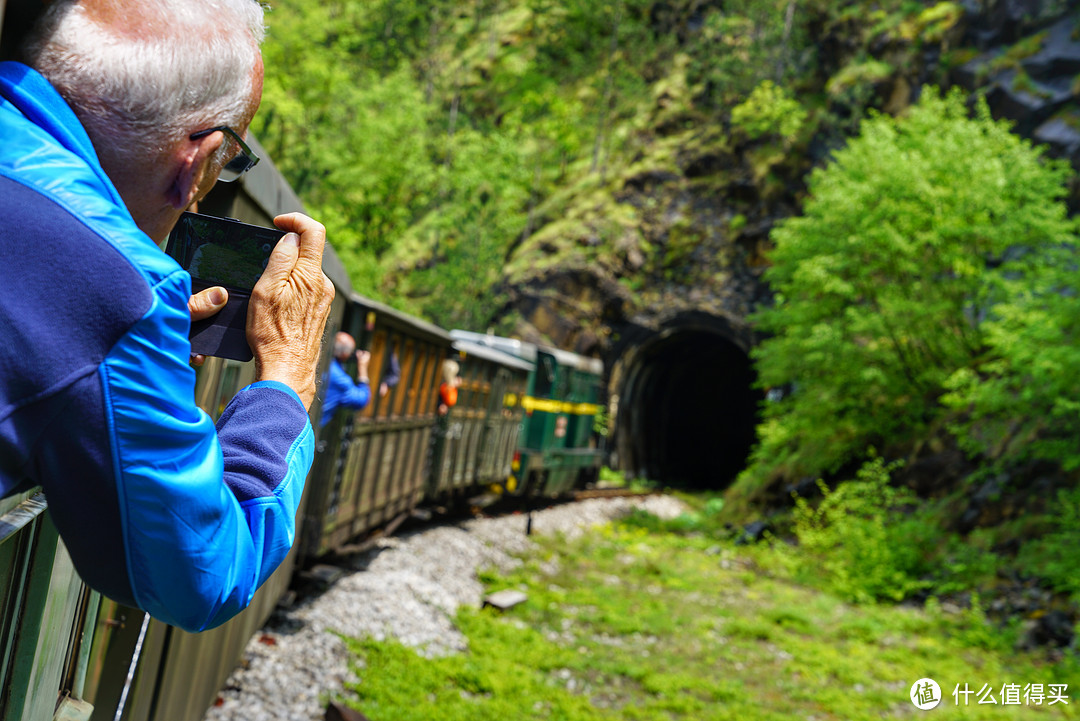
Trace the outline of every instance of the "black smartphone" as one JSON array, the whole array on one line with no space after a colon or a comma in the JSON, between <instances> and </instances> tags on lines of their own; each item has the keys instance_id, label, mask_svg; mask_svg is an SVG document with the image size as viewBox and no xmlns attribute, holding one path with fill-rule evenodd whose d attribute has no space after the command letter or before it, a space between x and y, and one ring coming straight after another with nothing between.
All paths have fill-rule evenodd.
<instances>
[{"instance_id":1,"label":"black smartphone","mask_svg":"<svg viewBox=\"0 0 1080 721\"><path fill-rule=\"evenodd\" d=\"M246 339L246 318L251 291L265 268L272 250L285 232L278 229L257 226L230 219L185 212L169 235L166 252L191 274L193 293L215 286L224 286L228 291L228 302L221 311L207 319L192 323L190 338L193 353L247 361L254 357Z\"/></svg>"}]
</instances>

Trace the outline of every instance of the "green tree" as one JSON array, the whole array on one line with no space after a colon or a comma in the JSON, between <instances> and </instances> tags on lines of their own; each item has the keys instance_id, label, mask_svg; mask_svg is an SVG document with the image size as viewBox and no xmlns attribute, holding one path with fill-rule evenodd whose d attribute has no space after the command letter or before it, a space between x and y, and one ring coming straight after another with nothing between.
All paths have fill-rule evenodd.
<instances>
[{"instance_id":1,"label":"green tree","mask_svg":"<svg viewBox=\"0 0 1080 721\"><path fill-rule=\"evenodd\" d=\"M1080 280L1077 267L1077 243L1075 237L1014 259L999 279L1001 301L984 325L988 350L975 366L957 370L947 383L952 392L943 399L960 414L952 426L965 449L1004 462L1037 458L1061 463L1068 470L1080 469L1080 448L1075 440L1080 436L1080 394L1077 390L1077 380L1080 376ZM1048 232L1060 232L1063 218L1050 218ZM1046 196L1048 209L1060 210L1058 196Z\"/></svg>"},{"instance_id":2,"label":"green tree","mask_svg":"<svg viewBox=\"0 0 1080 721\"><path fill-rule=\"evenodd\" d=\"M751 472L761 478L775 471L789 476L834 471L868 447L913 438L943 414L941 398L948 384L976 369L995 340L988 334L1006 321L987 323L1003 311L1019 301L1019 289L1047 286L1036 274L1072 236L1060 199L1067 170L1061 164L1045 161L1038 150L1009 132L1008 124L993 121L982 102L971 120L959 92L944 98L929 90L904 119L875 115L864 123L861 135L835 154L835 162L811 174L804 215L784 221L773 230L772 266L764 276L776 294L774 306L755 315L757 325L768 337L754 353L761 385L791 389L781 400L766 404ZM1065 301L1047 289L1034 291L1050 312Z\"/></svg>"},{"instance_id":3,"label":"green tree","mask_svg":"<svg viewBox=\"0 0 1080 721\"><path fill-rule=\"evenodd\" d=\"M416 238L438 237L438 245L425 263L385 292L412 297L411 311L436 320L445 327L486 328L497 308L492 297L510 245L520 234L526 222L528 188L532 173L525 150L515 137L499 133L484 134L466 127L447 140L452 146L453 163L441 168L441 184L445 190L445 200L413 226L403 239L403 245L411 245Z\"/></svg>"}]
</instances>

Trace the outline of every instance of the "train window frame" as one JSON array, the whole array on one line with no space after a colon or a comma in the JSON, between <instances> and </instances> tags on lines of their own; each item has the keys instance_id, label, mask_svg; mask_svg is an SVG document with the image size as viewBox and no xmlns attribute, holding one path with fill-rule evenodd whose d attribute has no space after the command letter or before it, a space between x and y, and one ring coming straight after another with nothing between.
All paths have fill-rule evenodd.
<instances>
[{"instance_id":1,"label":"train window frame","mask_svg":"<svg viewBox=\"0 0 1080 721\"><path fill-rule=\"evenodd\" d=\"M535 374L534 393L535 397L548 398L552 397L556 378L556 366L554 356L543 352L538 353L536 372Z\"/></svg>"},{"instance_id":2,"label":"train window frame","mask_svg":"<svg viewBox=\"0 0 1080 721\"><path fill-rule=\"evenodd\" d=\"M439 348L433 350L433 358L434 362L430 365L424 379L424 386L421 391L424 402L424 415L434 415L437 410L439 402L437 395L438 385L441 379L441 368L443 363L446 358L445 349Z\"/></svg>"},{"instance_id":3,"label":"train window frame","mask_svg":"<svg viewBox=\"0 0 1080 721\"><path fill-rule=\"evenodd\" d=\"M416 364L417 344L414 338L401 337L398 342L399 354L399 360L402 378L411 378ZM393 402L393 417L399 418L407 412L406 393L396 393L388 396Z\"/></svg>"},{"instance_id":4,"label":"train window frame","mask_svg":"<svg viewBox=\"0 0 1080 721\"><path fill-rule=\"evenodd\" d=\"M371 356L369 363L369 373L371 367L382 367L385 352L387 348L391 347L392 339L391 334L386 328L380 328L372 331L369 349ZM365 419L382 418L386 416L385 409L389 407L392 394L388 394L387 398L381 398L376 392L366 407L359 412Z\"/></svg>"}]
</instances>

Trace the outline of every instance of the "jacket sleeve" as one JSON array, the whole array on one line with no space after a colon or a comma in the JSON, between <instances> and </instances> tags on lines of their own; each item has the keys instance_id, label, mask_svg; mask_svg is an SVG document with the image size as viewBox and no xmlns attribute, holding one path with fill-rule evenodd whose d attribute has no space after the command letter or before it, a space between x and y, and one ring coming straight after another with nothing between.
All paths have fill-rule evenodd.
<instances>
[{"instance_id":1,"label":"jacket sleeve","mask_svg":"<svg viewBox=\"0 0 1080 721\"><path fill-rule=\"evenodd\" d=\"M193 632L220 625L248 605L257 589L286 556L295 536L295 517L314 452L313 431L300 400L288 386L274 382L255 383L240 391L226 408L217 425L194 402L195 373L188 364L188 275L181 270L159 283L150 309L111 349L82 394L71 390L68 410L49 437L47 453L80 446L107 446L107 451L95 455L97 467L83 467L81 489L56 477L62 468L49 473L46 494L62 534L84 579L108 595L130 601L160 620ZM94 522L84 518L78 499L91 495L114 495L118 519L100 518L106 536L119 527L119 549L96 543ZM100 423L75 423L92 411L97 387L100 391L105 438Z\"/></svg>"}]
</instances>

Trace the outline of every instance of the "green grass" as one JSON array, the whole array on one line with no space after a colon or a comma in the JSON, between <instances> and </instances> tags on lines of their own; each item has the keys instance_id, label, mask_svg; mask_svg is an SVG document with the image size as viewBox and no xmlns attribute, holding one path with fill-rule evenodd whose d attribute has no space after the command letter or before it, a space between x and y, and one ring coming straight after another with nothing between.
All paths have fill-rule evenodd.
<instances>
[{"instance_id":1,"label":"green grass","mask_svg":"<svg viewBox=\"0 0 1080 721\"><path fill-rule=\"evenodd\" d=\"M469 640L469 652L430 660L396 643L360 639L349 642L357 658L356 706L374 721L536 719L585 720L876 719L919 714L907 699L911 683L926 676L939 681L944 695L938 718L993 719L1073 718L1079 699L1050 707L986 705L955 706L951 692L958 683L978 690L985 684L1065 683L1073 695L1080 686L1080 670L1073 656L1052 664L1040 655L1016 654L978 610L949 614L934 602L926 609L875 604L852 605L835 596L765 572L768 547L739 548L703 533L682 533L642 527L641 520L598 529L575 541L545 537L520 569L508 575L484 574L489 589L518 588L527 592L529 601L506 612L465 609L456 621ZM800 559L790 551L784 565Z\"/></svg>"}]
</instances>

